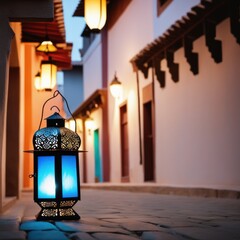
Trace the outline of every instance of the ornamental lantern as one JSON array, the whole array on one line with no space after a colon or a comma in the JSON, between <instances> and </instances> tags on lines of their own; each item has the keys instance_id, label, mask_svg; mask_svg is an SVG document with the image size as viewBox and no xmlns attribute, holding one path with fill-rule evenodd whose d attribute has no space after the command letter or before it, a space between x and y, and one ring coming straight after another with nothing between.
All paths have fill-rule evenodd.
<instances>
[{"instance_id":1,"label":"ornamental lantern","mask_svg":"<svg viewBox=\"0 0 240 240\"><path fill-rule=\"evenodd\" d=\"M52 91L56 84L57 72L57 65L53 62L51 58L48 59L50 60L45 60L41 62L41 76L39 84L35 84L35 87L36 85L38 91L44 90L47 91Z\"/></svg>"},{"instance_id":2,"label":"ornamental lantern","mask_svg":"<svg viewBox=\"0 0 240 240\"><path fill-rule=\"evenodd\" d=\"M41 210L37 216L37 220L78 220L80 217L72 208L80 198L79 164L78 153L83 151L78 150L81 144L81 140L77 133L65 127L65 120L56 112L47 118L46 117L47 126L40 129L42 120L41 118L39 129L34 133L33 140L34 150L29 152L34 152L34 173L28 177L34 177L34 200L41 208ZM66 102L66 100L59 91L55 91L54 96L46 101L42 110L42 117L43 115L44 107L47 101L55 97L60 94Z\"/></svg>"}]
</instances>

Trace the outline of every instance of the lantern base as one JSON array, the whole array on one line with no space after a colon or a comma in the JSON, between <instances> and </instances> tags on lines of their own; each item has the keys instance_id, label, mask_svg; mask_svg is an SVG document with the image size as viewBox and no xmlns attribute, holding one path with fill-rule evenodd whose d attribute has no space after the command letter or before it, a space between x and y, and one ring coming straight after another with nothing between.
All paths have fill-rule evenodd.
<instances>
[{"instance_id":1,"label":"lantern base","mask_svg":"<svg viewBox=\"0 0 240 240\"><path fill-rule=\"evenodd\" d=\"M80 218L80 216L70 207L68 208L42 208L41 210L36 217L36 220L40 221L57 220L79 220Z\"/></svg>"},{"instance_id":2,"label":"lantern base","mask_svg":"<svg viewBox=\"0 0 240 240\"><path fill-rule=\"evenodd\" d=\"M37 220L47 220L45 221L52 220L79 220L80 218L80 216L76 213L72 207L76 204L77 200L61 200L59 201L36 201L37 203L41 208L41 210L36 217Z\"/></svg>"}]
</instances>

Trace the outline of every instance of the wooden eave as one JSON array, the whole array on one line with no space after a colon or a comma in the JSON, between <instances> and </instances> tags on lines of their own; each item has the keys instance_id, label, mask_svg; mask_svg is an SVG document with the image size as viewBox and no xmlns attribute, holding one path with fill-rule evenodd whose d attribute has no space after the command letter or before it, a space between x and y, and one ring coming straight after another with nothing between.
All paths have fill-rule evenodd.
<instances>
[{"instance_id":1,"label":"wooden eave","mask_svg":"<svg viewBox=\"0 0 240 240\"><path fill-rule=\"evenodd\" d=\"M84 17L84 0L80 0L73 14L74 17L80 16L78 17Z\"/></svg>"},{"instance_id":2,"label":"wooden eave","mask_svg":"<svg viewBox=\"0 0 240 240\"><path fill-rule=\"evenodd\" d=\"M21 41L25 43L40 43L45 40L47 36L58 48L57 52L49 54L56 63L59 70L70 69L71 67L71 59L72 43L66 43L66 37L64 20L63 11L62 0L54 0L54 20L51 22L22 22L22 37ZM36 53L42 55L42 53Z\"/></svg>"},{"instance_id":3,"label":"wooden eave","mask_svg":"<svg viewBox=\"0 0 240 240\"><path fill-rule=\"evenodd\" d=\"M129 61L132 63L134 71L140 70L146 79L148 76L148 71L150 67L154 68L156 75L161 87L165 87L165 72L161 70L161 61L166 58L168 68L174 82L179 81L179 71L178 73L179 64L174 62L174 52L178 50L179 48L184 47L184 51L185 57L190 66L190 69L193 74L198 74L199 70L198 63L198 53L193 52L193 42L202 35L205 35L206 40L206 44L213 60L217 63L222 62L222 44L220 40L215 39L216 35L216 26L222 21L229 17L230 19L230 26L231 32L234 36L238 44L240 43L240 15L239 11L240 1L238 0L231 1L227 0L202 0L201 3L193 7L186 15L176 22L162 35L149 44Z\"/></svg>"},{"instance_id":4,"label":"wooden eave","mask_svg":"<svg viewBox=\"0 0 240 240\"><path fill-rule=\"evenodd\" d=\"M101 107L105 102L106 104L107 90L105 89L98 89L90 95L73 113L73 117L87 118L89 113L90 113L96 110Z\"/></svg>"}]
</instances>

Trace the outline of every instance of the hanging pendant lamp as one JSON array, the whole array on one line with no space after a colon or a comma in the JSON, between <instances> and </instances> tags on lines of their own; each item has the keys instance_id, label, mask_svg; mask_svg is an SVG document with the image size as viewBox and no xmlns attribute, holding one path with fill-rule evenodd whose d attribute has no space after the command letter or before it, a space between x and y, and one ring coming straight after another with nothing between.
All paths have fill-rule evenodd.
<instances>
[{"instance_id":1,"label":"hanging pendant lamp","mask_svg":"<svg viewBox=\"0 0 240 240\"><path fill-rule=\"evenodd\" d=\"M106 0L84 0L84 14L85 20L89 28L93 31L100 31L104 26L106 22L107 14L107 5Z\"/></svg>"}]
</instances>

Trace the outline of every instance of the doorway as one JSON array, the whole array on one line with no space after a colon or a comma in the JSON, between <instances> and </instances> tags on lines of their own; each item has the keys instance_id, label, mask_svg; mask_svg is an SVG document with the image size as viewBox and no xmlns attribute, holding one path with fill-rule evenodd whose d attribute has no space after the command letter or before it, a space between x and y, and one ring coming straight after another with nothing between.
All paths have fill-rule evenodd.
<instances>
[{"instance_id":1,"label":"doorway","mask_svg":"<svg viewBox=\"0 0 240 240\"><path fill-rule=\"evenodd\" d=\"M153 136L153 132L152 105L152 101L150 101L145 103L144 103L143 107L144 127L144 181L153 181L155 180L154 173L154 149Z\"/></svg>"},{"instance_id":2,"label":"doorway","mask_svg":"<svg viewBox=\"0 0 240 240\"><path fill-rule=\"evenodd\" d=\"M7 120L6 143L7 141L6 148L6 173L5 177L6 191L6 197L19 196L19 169L20 165L19 158L19 137L20 117L19 119L20 113L20 104L19 106L20 98L20 71L18 67L11 67L9 73L9 86L8 91L7 114Z\"/></svg>"},{"instance_id":3,"label":"doorway","mask_svg":"<svg viewBox=\"0 0 240 240\"><path fill-rule=\"evenodd\" d=\"M127 110L127 106L125 103L120 109L120 121L121 147L121 181L124 182L129 182L129 153L128 134L128 129Z\"/></svg>"},{"instance_id":4,"label":"doorway","mask_svg":"<svg viewBox=\"0 0 240 240\"><path fill-rule=\"evenodd\" d=\"M95 167L95 182L103 182L102 166L102 162L101 157L99 143L99 129L95 129L97 130L94 130L94 151Z\"/></svg>"}]
</instances>

